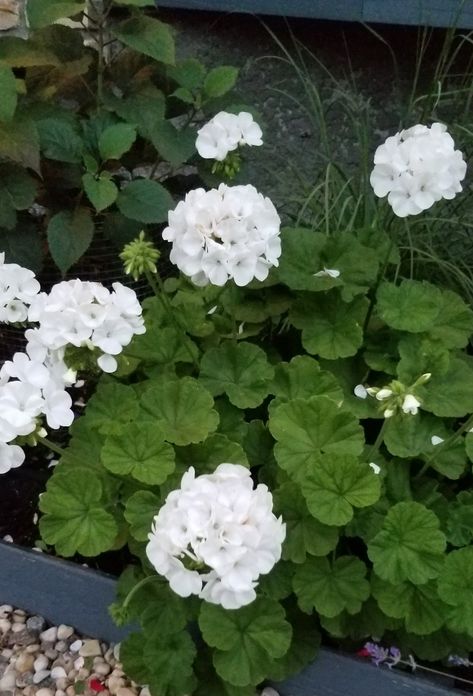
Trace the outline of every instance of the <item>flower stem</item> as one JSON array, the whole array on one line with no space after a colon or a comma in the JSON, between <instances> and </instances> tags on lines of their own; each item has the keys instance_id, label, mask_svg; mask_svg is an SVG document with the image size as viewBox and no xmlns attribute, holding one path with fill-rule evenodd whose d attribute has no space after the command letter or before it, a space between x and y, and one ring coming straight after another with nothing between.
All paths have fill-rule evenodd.
<instances>
[{"instance_id":1,"label":"flower stem","mask_svg":"<svg viewBox=\"0 0 473 696\"><path fill-rule=\"evenodd\" d=\"M368 458L369 462L371 461L373 456L379 449L384 439L385 432L387 425L388 419L384 419L383 423L378 433L377 437L375 441L371 447L368 453Z\"/></svg>"},{"instance_id":2,"label":"flower stem","mask_svg":"<svg viewBox=\"0 0 473 696\"><path fill-rule=\"evenodd\" d=\"M156 296L160 301L164 309L172 323L179 332L184 332L185 336L184 345L195 368L199 373L200 369L200 366L188 342L187 334L184 328L178 320L166 294L163 282L157 270L154 274L149 270L145 269L145 275L148 283Z\"/></svg>"},{"instance_id":3,"label":"flower stem","mask_svg":"<svg viewBox=\"0 0 473 696\"><path fill-rule=\"evenodd\" d=\"M36 438L37 442L40 443L61 457L66 454L66 450L60 446L53 442L48 439L48 438L37 435Z\"/></svg>"},{"instance_id":4,"label":"flower stem","mask_svg":"<svg viewBox=\"0 0 473 696\"><path fill-rule=\"evenodd\" d=\"M133 587L124 600L122 605L124 609L128 606L131 600L136 593L140 589L151 580L158 580L160 576L154 575L149 575L142 579Z\"/></svg>"}]
</instances>

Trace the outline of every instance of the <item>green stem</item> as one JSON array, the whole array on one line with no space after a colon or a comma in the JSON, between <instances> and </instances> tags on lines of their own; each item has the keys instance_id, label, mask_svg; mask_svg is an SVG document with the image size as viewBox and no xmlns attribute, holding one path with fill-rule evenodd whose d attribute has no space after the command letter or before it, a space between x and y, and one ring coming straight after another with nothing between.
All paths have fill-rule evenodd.
<instances>
[{"instance_id":1,"label":"green stem","mask_svg":"<svg viewBox=\"0 0 473 696\"><path fill-rule=\"evenodd\" d=\"M370 449L368 453L368 461L371 462L374 454L378 451L383 441L386 428L387 427L388 419L385 418L374 443Z\"/></svg>"},{"instance_id":2,"label":"green stem","mask_svg":"<svg viewBox=\"0 0 473 696\"><path fill-rule=\"evenodd\" d=\"M36 438L37 442L40 443L61 457L66 455L66 450L60 446L53 442L48 439L48 438L37 435Z\"/></svg>"},{"instance_id":3,"label":"green stem","mask_svg":"<svg viewBox=\"0 0 473 696\"><path fill-rule=\"evenodd\" d=\"M392 236L390 236L390 242L384 259L379 271L375 285L371 291L370 303L366 315L363 326L363 335L365 335L375 306L377 291L384 277L385 272L394 244L394 240ZM394 215L391 215L386 226L386 232L388 232L394 219Z\"/></svg>"},{"instance_id":4,"label":"green stem","mask_svg":"<svg viewBox=\"0 0 473 696\"><path fill-rule=\"evenodd\" d=\"M184 345L197 372L200 372L200 366L187 340L187 334L184 328L178 320L175 314L165 291L163 282L158 272L154 273L145 268L145 275L149 285L160 302L172 323L179 332L184 332L185 336Z\"/></svg>"},{"instance_id":5,"label":"green stem","mask_svg":"<svg viewBox=\"0 0 473 696\"><path fill-rule=\"evenodd\" d=\"M126 608L133 597L137 592L140 589L151 580L158 580L160 576L156 575L147 576L138 582L127 595L122 605L125 610Z\"/></svg>"}]
</instances>

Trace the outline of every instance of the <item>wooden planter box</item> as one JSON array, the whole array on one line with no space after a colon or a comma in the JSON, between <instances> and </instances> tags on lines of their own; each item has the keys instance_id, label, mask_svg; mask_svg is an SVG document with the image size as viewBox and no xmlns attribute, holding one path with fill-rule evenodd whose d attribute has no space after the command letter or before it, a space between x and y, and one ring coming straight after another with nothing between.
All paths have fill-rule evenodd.
<instances>
[{"instance_id":1,"label":"wooden planter box","mask_svg":"<svg viewBox=\"0 0 473 696\"><path fill-rule=\"evenodd\" d=\"M109 617L108 606L115 598L115 578L69 562L0 541L0 604L7 603L41 615L54 624L65 623L73 626L86 635L100 638L109 642L117 642L127 635L127 630L117 628ZM281 696L462 696L465 692L453 689L453 682L446 678L444 683L436 683L385 668L376 668L369 663L332 650L322 649L317 660L297 676L274 685Z\"/></svg>"},{"instance_id":2,"label":"wooden planter box","mask_svg":"<svg viewBox=\"0 0 473 696\"><path fill-rule=\"evenodd\" d=\"M464 28L473 28L473 0L267 0L159 0L158 5L170 7L200 10L210 10L224 12L237 12L314 18L334 20L371 22L447 27L453 25Z\"/></svg>"}]
</instances>

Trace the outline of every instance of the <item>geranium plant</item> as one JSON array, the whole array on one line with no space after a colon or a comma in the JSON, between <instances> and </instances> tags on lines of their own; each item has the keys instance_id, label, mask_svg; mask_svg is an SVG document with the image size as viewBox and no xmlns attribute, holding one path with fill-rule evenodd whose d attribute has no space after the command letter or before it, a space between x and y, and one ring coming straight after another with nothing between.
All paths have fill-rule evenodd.
<instances>
[{"instance_id":1,"label":"geranium plant","mask_svg":"<svg viewBox=\"0 0 473 696\"><path fill-rule=\"evenodd\" d=\"M133 621L141 627L121 644L121 660L133 680L148 685L153 695L220 694L250 696L264 679L281 680L314 659L322 636L362 643L374 636L428 661L466 654L473 646L473 497L470 490L473 453L473 366L467 349L473 329L473 313L459 295L430 283L401 276L395 234L397 215L418 214L441 197L453 197L460 189L466 166L443 127L437 124L401 132L378 151L372 179L377 196L391 196L369 225L350 233L327 234L313 229L281 227L273 204L250 185L192 191L171 213L163 237L171 243L171 258L183 273L163 282L156 271L158 252L142 234L121 253L128 273L147 277L156 294L144 302L144 334L135 301L126 337L114 324L105 339L99 290L92 303L63 294L74 328L87 327L72 352L60 346L65 367L83 368L88 357L105 370L82 416L71 424L69 444L61 456L40 502L42 538L62 555L92 556L127 545L136 560L123 574L112 615L121 624ZM29 306L29 319L40 323L29 336L41 346L59 336L69 342L67 327L54 325L53 292L42 300L16 295ZM130 316L128 299L117 304ZM20 382L30 379L9 371Z\"/></svg>"},{"instance_id":2,"label":"geranium plant","mask_svg":"<svg viewBox=\"0 0 473 696\"><path fill-rule=\"evenodd\" d=\"M0 46L0 245L10 260L39 271L48 252L63 274L83 256L98 232L120 248L142 229L165 221L174 195L193 187L185 181L196 178L197 169L192 173L182 167L196 156L196 130L235 85L238 69L225 65L208 70L194 58L176 62L173 28L146 11L154 0L77 0L67 3L56 0L28 0L26 11L29 28L29 38L3 37Z\"/></svg>"}]
</instances>

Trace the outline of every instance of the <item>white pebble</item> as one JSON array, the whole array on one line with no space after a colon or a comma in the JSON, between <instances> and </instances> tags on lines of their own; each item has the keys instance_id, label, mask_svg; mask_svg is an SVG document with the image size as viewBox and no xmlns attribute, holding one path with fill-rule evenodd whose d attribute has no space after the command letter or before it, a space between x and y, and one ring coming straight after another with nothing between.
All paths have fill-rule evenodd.
<instances>
[{"instance_id":1,"label":"white pebble","mask_svg":"<svg viewBox=\"0 0 473 696\"><path fill-rule=\"evenodd\" d=\"M6 691L12 691L15 689L16 681L16 675L14 671L6 672L0 680L0 693L2 694Z\"/></svg>"},{"instance_id":2,"label":"white pebble","mask_svg":"<svg viewBox=\"0 0 473 696\"><path fill-rule=\"evenodd\" d=\"M40 683L47 678L50 674L50 670L45 669L35 673L33 677L33 682L34 684L38 684Z\"/></svg>"},{"instance_id":3,"label":"white pebble","mask_svg":"<svg viewBox=\"0 0 473 696\"><path fill-rule=\"evenodd\" d=\"M34 662L34 670L35 672L39 672L45 670L46 670L49 665L49 661L47 657L44 655L40 654L36 659Z\"/></svg>"},{"instance_id":4,"label":"white pebble","mask_svg":"<svg viewBox=\"0 0 473 696\"><path fill-rule=\"evenodd\" d=\"M74 668L75 670L79 670L83 667L84 663L84 658L81 656L74 661Z\"/></svg>"},{"instance_id":5,"label":"white pebble","mask_svg":"<svg viewBox=\"0 0 473 696\"><path fill-rule=\"evenodd\" d=\"M40 649L40 645L38 644L32 644L26 647L26 652L30 653L34 653L38 651Z\"/></svg>"},{"instance_id":6,"label":"white pebble","mask_svg":"<svg viewBox=\"0 0 473 696\"><path fill-rule=\"evenodd\" d=\"M102 652L99 641L94 639L88 639L83 642L83 644L79 650L79 654L84 657L90 657L102 655Z\"/></svg>"},{"instance_id":7,"label":"white pebble","mask_svg":"<svg viewBox=\"0 0 473 696\"><path fill-rule=\"evenodd\" d=\"M7 618L8 615L13 611L13 607L11 605L3 604L4 605L0 605L0 618Z\"/></svg>"},{"instance_id":8,"label":"white pebble","mask_svg":"<svg viewBox=\"0 0 473 696\"><path fill-rule=\"evenodd\" d=\"M54 696L54 693L51 689L47 688L41 688L36 692L36 696Z\"/></svg>"},{"instance_id":9,"label":"white pebble","mask_svg":"<svg viewBox=\"0 0 473 696\"><path fill-rule=\"evenodd\" d=\"M8 619L4 618L0 620L0 632L3 634L7 633L10 629L11 627L11 623Z\"/></svg>"},{"instance_id":10,"label":"white pebble","mask_svg":"<svg viewBox=\"0 0 473 696\"><path fill-rule=\"evenodd\" d=\"M111 666L109 664L103 663L99 663L95 665L94 666L94 671L97 675L104 676L108 675L109 674L111 670Z\"/></svg>"},{"instance_id":11,"label":"white pebble","mask_svg":"<svg viewBox=\"0 0 473 696\"><path fill-rule=\"evenodd\" d=\"M22 623L13 623L13 625L11 627L12 632L15 633L19 633L25 630L25 625Z\"/></svg>"},{"instance_id":12,"label":"white pebble","mask_svg":"<svg viewBox=\"0 0 473 696\"><path fill-rule=\"evenodd\" d=\"M59 640L66 640L70 637L71 637L74 631L73 627L66 625L62 624L58 626L57 636Z\"/></svg>"},{"instance_id":13,"label":"white pebble","mask_svg":"<svg viewBox=\"0 0 473 696\"><path fill-rule=\"evenodd\" d=\"M60 666L57 666L52 668L51 672L51 676L55 681L58 679L63 678L67 676L67 674L64 668Z\"/></svg>"},{"instance_id":14,"label":"white pebble","mask_svg":"<svg viewBox=\"0 0 473 696\"><path fill-rule=\"evenodd\" d=\"M80 640L75 640L70 646L70 651L73 652L78 652L82 646L82 641Z\"/></svg>"},{"instance_id":15,"label":"white pebble","mask_svg":"<svg viewBox=\"0 0 473 696\"><path fill-rule=\"evenodd\" d=\"M57 627L52 626L48 629L44 631L40 634L41 641L55 643L57 639L57 631L58 631Z\"/></svg>"},{"instance_id":16,"label":"white pebble","mask_svg":"<svg viewBox=\"0 0 473 696\"><path fill-rule=\"evenodd\" d=\"M57 689L55 693L55 696L66 696L66 692L65 691L61 689Z\"/></svg>"},{"instance_id":17,"label":"white pebble","mask_svg":"<svg viewBox=\"0 0 473 696\"><path fill-rule=\"evenodd\" d=\"M125 687L120 687L117 692L117 696L136 696L136 692L133 690L129 688Z\"/></svg>"}]
</instances>

